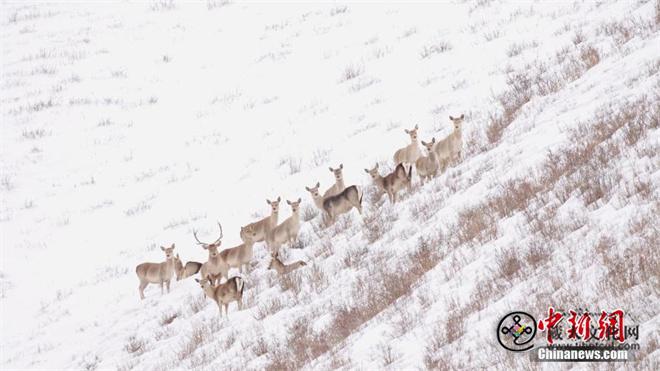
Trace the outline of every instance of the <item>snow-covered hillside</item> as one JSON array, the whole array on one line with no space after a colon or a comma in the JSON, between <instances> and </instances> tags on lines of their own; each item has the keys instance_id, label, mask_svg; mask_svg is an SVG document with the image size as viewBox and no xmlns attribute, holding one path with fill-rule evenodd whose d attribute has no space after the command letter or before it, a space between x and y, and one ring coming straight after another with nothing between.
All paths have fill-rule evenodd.
<instances>
[{"instance_id":1,"label":"snow-covered hillside","mask_svg":"<svg viewBox=\"0 0 660 371\"><path fill-rule=\"evenodd\" d=\"M504 2L484 0L435 4L242 4L216 0L194 3L162 0L147 2L116 1L96 4L3 2L1 8L0 135L1 369L417 369L608 368L613 364L532 363L526 355L504 351L493 336L500 317L515 309L544 314L549 305L595 309L624 308L641 327L637 360L615 366L630 369L660 368L660 252L660 135L657 128L660 114L660 3L656 1L580 2ZM282 248L283 261L304 260L308 265L284 277L268 270L269 254L260 242L246 284L244 311L231 304L229 320L219 320L217 307L191 278L175 283L164 297L153 284L140 302L135 266L144 261L161 262L165 256L158 247L173 244L183 260L206 261L206 252L194 242L193 229L205 241L217 238L217 220L224 228L223 248L240 244L239 227L270 213L266 198L304 199L299 249ZM420 140L444 139L453 128L447 116L464 114L463 159L423 186L413 170L413 186L395 206L377 197L365 168L393 169L392 154L411 141L404 130L419 125ZM305 187L320 183L323 190L335 182L327 167L343 164L345 182L364 189L364 213L354 210L326 229ZM280 221L291 215L289 206L280 203Z\"/></svg>"}]
</instances>

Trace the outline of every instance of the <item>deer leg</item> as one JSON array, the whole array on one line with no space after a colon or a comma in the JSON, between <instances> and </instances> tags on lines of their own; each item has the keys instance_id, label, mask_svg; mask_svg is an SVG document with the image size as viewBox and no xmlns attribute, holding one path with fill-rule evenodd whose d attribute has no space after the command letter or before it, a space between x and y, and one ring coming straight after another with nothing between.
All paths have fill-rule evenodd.
<instances>
[{"instance_id":1,"label":"deer leg","mask_svg":"<svg viewBox=\"0 0 660 371\"><path fill-rule=\"evenodd\" d=\"M164 281L162 280L160 280L161 295L165 294L164 293L164 289L163 285Z\"/></svg>"},{"instance_id":2,"label":"deer leg","mask_svg":"<svg viewBox=\"0 0 660 371\"><path fill-rule=\"evenodd\" d=\"M148 284L148 282L144 281L140 281L139 290L141 300L142 299L144 299L144 290Z\"/></svg>"},{"instance_id":3,"label":"deer leg","mask_svg":"<svg viewBox=\"0 0 660 371\"><path fill-rule=\"evenodd\" d=\"M242 298L239 298L237 301L238 309L239 311L242 310L243 307Z\"/></svg>"},{"instance_id":4,"label":"deer leg","mask_svg":"<svg viewBox=\"0 0 660 371\"><path fill-rule=\"evenodd\" d=\"M228 320L228 304L224 304L225 312L225 316Z\"/></svg>"},{"instance_id":5,"label":"deer leg","mask_svg":"<svg viewBox=\"0 0 660 371\"><path fill-rule=\"evenodd\" d=\"M167 280L166 283L167 291L169 294L170 290L170 280Z\"/></svg>"}]
</instances>

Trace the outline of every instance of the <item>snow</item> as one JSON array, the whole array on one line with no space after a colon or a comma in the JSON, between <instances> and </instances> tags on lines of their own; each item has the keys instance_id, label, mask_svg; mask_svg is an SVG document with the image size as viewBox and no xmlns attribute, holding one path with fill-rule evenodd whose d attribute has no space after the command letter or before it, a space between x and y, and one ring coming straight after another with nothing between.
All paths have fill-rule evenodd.
<instances>
[{"instance_id":1,"label":"snow","mask_svg":"<svg viewBox=\"0 0 660 371\"><path fill-rule=\"evenodd\" d=\"M486 284L495 289L479 309L468 312L455 341L443 343L437 354L448 368L553 368L556 364L530 364L528 358L508 355L490 335L502 315L524 305L539 311L578 292L584 302L601 307L622 306L639 321L644 358L627 367L652 369L658 362L658 276L645 277L623 292L602 293L602 284L612 267L595 255L595 242L607 234L616 241L610 256L637 255L645 242L657 241L658 183L658 35L655 4L650 1L523 3L490 1L411 4L261 4L212 1L194 3L167 1L90 4L2 2L0 177L0 230L2 250L0 274L1 364L3 369L160 369L275 368L274 360L296 342L291 326L300 321L309 325L304 343L329 340L329 348L294 367L312 369L413 369L430 367L424 360L430 337L449 326L448 317L473 302L473 294ZM251 272L246 275L246 308L240 312L232 303L228 320L219 320L217 309L193 279L173 282L171 293L161 296L158 287L150 284L140 302L135 265L164 259L158 246L174 243L183 261L205 261L207 253L193 241L193 229L203 241L217 238L217 220L224 228L223 248L239 245L239 228L271 212L263 200L281 196L280 222L291 214L285 200L303 199L302 209L316 209L305 187L320 182L323 191L335 181L327 168L342 164L346 185L357 184L365 190L365 215L353 211L328 228L320 227L320 215L301 225L302 248L282 251L285 262L302 259L309 264L284 279L267 270L269 253L258 243ZM645 113L647 130L637 143L624 148L597 174L614 178L613 194L588 205L578 190L562 201L559 181L528 202L527 214L547 213L563 232L559 240L541 240L551 250L547 261L508 280L499 275L498 258L511 249L523 260L538 238L522 209L494 221L495 236L456 245L463 211L497 195L508 180L543 176L548 152L561 153L572 144L571 131L609 106L615 111L644 97L655 111ZM403 129L420 125L419 140L442 139L453 130L447 116L465 113L463 160L425 186L417 185L394 207L384 200L372 205L370 177L363 170L377 164L390 169L394 151L410 142ZM440 261L418 277L406 292L338 340L334 321L339 309L361 306L381 273L406 267L421 238L437 238ZM532 72L542 62L561 87L548 95L532 94L495 144L487 142L490 117L503 111L496 98L508 90L507 77L512 71ZM599 62L572 78L564 75L564 67L588 44L598 50ZM365 221L371 218L386 225L374 243L369 243ZM182 354L195 331L203 333L204 341ZM145 343L138 352L126 351L131 337ZM612 22L627 28L629 34L603 31ZM624 128L612 135L611 143L626 143ZM636 219L651 220L641 232L630 226ZM382 352L390 346L393 363L384 365ZM521 52L510 57L509 47L523 44ZM650 190L627 192L643 182ZM162 319L174 312L177 317L167 325ZM576 45L573 39L579 31L585 40Z\"/></svg>"}]
</instances>

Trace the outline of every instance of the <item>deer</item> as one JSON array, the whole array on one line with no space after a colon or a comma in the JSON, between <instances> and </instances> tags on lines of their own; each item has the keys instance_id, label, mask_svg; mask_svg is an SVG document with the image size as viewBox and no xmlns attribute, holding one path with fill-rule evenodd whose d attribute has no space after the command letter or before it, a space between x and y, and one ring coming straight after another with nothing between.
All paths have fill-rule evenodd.
<instances>
[{"instance_id":1,"label":"deer","mask_svg":"<svg viewBox=\"0 0 660 371\"><path fill-rule=\"evenodd\" d=\"M418 125L414 125L416 126L412 130L404 129L404 131L411 137L411 144L396 151L393 157L394 159L394 163L398 165L398 164L402 163L411 165L415 163L417 159L421 156L421 152L418 145L417 138Z\"/></svg>"},{"instance_id":2,"label":"deer","mask_svg":"<svg viewBox=\"0 0 660 371\"><path fill-rule=\"evenodd\" d=\"M166 258L165 262L159 263L153 263L147 262L139 264L136 268L136 273L140 281L139 288L139 293L142 300L145 298L144 294L144 290L148 285L149 283L160 284L161 291L161 295L164 295L163 284L165 283L167 288L167 292L170 293L170 282L174 272L175 259L174 254L175 244L173 244L168 248L161 246L160 248L165 254Z\"/></svg>"},{"instance_id":3,"label":"deer","mask_svg":"<svg viewBox=\"0 0 660 371\"><path fill-rule=\"evenodd\" d=\"M227 249L220 252L220 259L231 268L238 268L240 273L243 273L244 266L247 272L249 268L249 264L253 256L253 247L255 242L254 238L258 235L252 224L245 227L241 227L240 235L244 242L244 243L232 248Z\"/></svg>"},{"instance_id":4,"label":"deer","mask_svg":"<svg viewBox=\"0 0 660 371\"><path fill-rule=\"evenodd\" d=\"M201 268L202 264L198 262L192 261L188 261L184 266L178 254L177 253L175 260L175 268L176 280L179 281L186 278L198 273Z\"/></svg>"},{"instance_id":5,"label":"deer","mask_svg":"<svg viewBox=\"0 0 660 371\"><path fill-rule=\"evenodd\" d=\"M436 142L435 137L433 137L431 142L427 142L421 141L422 145L427 149L428 156L423 156L417 159L415 164L416 168L421 180L422 184L424 183L425 179L430 179L436 175L439 168L439 163L437 155L433 148Z\"/></svg>"},{"instance_id":6,"label":"deer","mask_svg":"<svg viewBox=\"0 0 660 371\"><path fill-rule=\"evenodd\" d=\"M212 276L207 276L201 279L195 278L206 295L210 298L215 301L220 312L220 317L222 317L222 308L224 305L226 316L228 318L228 306L231 302L236 301L239 310L242 310L242 299L244 287L244 283L243 279L237 276L227 280L225 283L214 285Z\"/></svg>"},{"instance_id":7,"label":"deer","mask_svg":"<svg viewBox=\"0 0 660 371\"><path fill-rule=\"evenodd\" d=\"M258 221L241 228L241 232L240 237L245 243L248 238L253 242L260 242L264 241L268 233L271 229L277 225L278 220L280 197L278 197L275 201L271 201L268 199L266 199L267 204L271 207L271 215L262 219ZM242 231L248 231L248 227L250 232L254 231L256 234L253 236L244 236Z\"/></svg>"},{"instance_id":8,"label":"deer","mask_svg":"<svg viewBox=\"0 0 660 371\"><path fill-rule=\"evenodd\" d=\"M269 270L273 269L279 274L286 274L303 266L308 265L303 261L298 261L290 264L286 264L286 265L281 262L277 256L273 256L270 263L268 267Z\"/></svg>"},{"instance_id":9,"label":"deer","mask_svg":"<svg viewBox=\"0 0 660 371\"><path fill-rule=\"evenodd\" d=\"M330 166L329 169L334 175L335 179L335 183L324 193L323 197L324 199L330 196L335 195L343 191L345 188L342 171L343 169L343 164L340 164L338 168L334 169Z\"/></svg>"},{"instance_id":10,"label":"deer","mask_svg":"<svg viewBox=\"0 0 660 371\"><path fill-rule=\"evenodd\" d=\"M287 204L291 206L292 211L292 215L277 226L271 230L267 238L267 244L271 251L271 256L277 256L280 246L286 242L288 242L290 247L294 245L297 239L300 228L300 218L299 213L300 209L301 197L296 201L291 201L287 200Z\"/></svg>"},{"instance_id":11,"label":"deer","mask_svg":"<svg viewBox=\"0 0 660 371\"><path fill-rule=\"evenodd\" d=\"M313 187L309 187L305 186L306 189L311 195L315 205L322 211L323 211L323 203L324 197L320 195L319 190L320 186L320 182L317 182L315 186Z\"/></svg>"},{"instance_id":12,"label":"deer","mask_svg":"<svg viewBox=\"0 0 660 371\"><path fill-rule=\"evenodd\" d=\"M444 172L450 162L454 160L460 160L462 149L462 125L464 118L464 113L460 117L453 118L450 114L449 119L452 121L454 128L453 132L445 138L437 142L434 148L442 172Z\"/></svg>"},{"instance_id":13,"label":"deer","mask_svg":"<svg viewBox=\"0 0 660 371\"><path fill-rule=\"evenodd\" d=\"M378 172L378 163L372 170L364 169L366 173L370 174L374 183L378 188L388 194L389 199L391 203L396 203L398 191L406 187L410 190L412 175L412 165L407 173L402 163L398 164L393 172L385 176L381 176Z\"/></svg>"},{"instance_id":14,"label":"deer","mask_svg":"<svg viewBox=\"0 0 660 371\"><path fill-rule=\"evenodd\" d=\"M362 213L362 193L360 193L357 186L351 185L338 194L324 199L323 204L323 208L328 218L329 225L335 222L337 216L349 212L354 206L361 215Z\"/></svg>"},{"instance_id":15,"label":"deer","mask_svg":"<svg viewBox=\"0 0 660 371\"><path fill-rule=\"evenodd\" d=\"M221 258L218 249L220 247L223 236L222 227L218 221L218 225L220 229L220 235L213 243L205 243L199 240L197 236L197 232L193 231L194 237L198 244L202 246L202 248L208 251L208 260L201 267L200 272L202 277L210 276L213 281L220 281L222 277L228 278L228 273L229 267Z\"/></svg>"}]
</instances>

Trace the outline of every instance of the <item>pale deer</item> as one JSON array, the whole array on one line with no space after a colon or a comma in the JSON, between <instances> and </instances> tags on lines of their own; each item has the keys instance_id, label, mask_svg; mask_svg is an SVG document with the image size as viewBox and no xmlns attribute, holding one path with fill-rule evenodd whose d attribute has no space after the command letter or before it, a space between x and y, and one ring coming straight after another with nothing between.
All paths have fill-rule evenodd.
<instances>
[{"instance_id":1,"label":"pale deer","mask_svg":"<svg viewBox=\"0 0 660 371\"><path fill-rule=\"evenodd\" d=\"M244 243L235 247L224 250L220 252L220 259L231 268L238 268L241 274L242 273L245 266L246 272L249 268L249 264L253 256L253 248L255 241L251 238L254 238L258 235L251 224L246 227L241 227L241 231L240 234L244 240Z\"/></svg>"},{"instance_id":2,"label":"pale deer","mask_svg":"<svg viewBox=\"0 0 660 371\"><path fill-rule=\"evenodd\" d=\"M315 205L322 211L324 210L323 207L323 203L324 197L320 195L319 191L320 185L318 181L315 186L310 188L311 187L305 187L308 192L310 192L311 195Z\"/></svg>"},{"instance_id":3,"label":"pale deer","mask_svg":"<svg viewBox=\"0 0 660 371\"><path fill-rule=\"evenodd\" d=\"M412 130L404 129L404 131L411 137L411 144L396 151L393 157L395 165L397 165L401 163L413 165L416 161L421 155L421 152L418 145L417 136L418 126L416 125Z\"/></svg>"},{"instance_id":4,"label":"pale deer","mask_svg":"<svg viewBox=\"0 0 660 371\"><path fill-rule=\"evenodd\" d=\"M201 279L195 279L208 297L215 301L218 306L221 318L223 305L228 318L228 306L231 302L236 301L239 310L242 310L242 299L244 287L244 282L242 278L238 277L233 277L224 283L215 285L212 281L212 277L208 276Z\"/></svg>"},{"instance_id":5,"label":"pale deer","mask_svg":"<svg viewBox=\"0 0 660 371\"><path fill-rule=\"evenodd\" d=\"M277 256L273 256L270 263L268 267L269 271L271 269L275 270L279 274L286 274L301 267L307 264L303 261L299 261L289 264L284 264L279 260Z\"/></svg>"},{"instance_id":6,"label":"pale deer","mask_svg":"<svg viewBox=\"0 0 660 371\"><path fill-rule=\"evenodd\" d=\"M451 134L437 143L434 148L442 172L444 172L452 160L460 160L462 149L462 125L464 118L464 113L461 116L456 118L449 116L454 128Z\"/></svg>"},{"instance_id":7,"label":"pale deer","mask_svg":"<svg viewBox=\"0 0 660 371\"><path fill-rule=\"evenodd\" d=\"M301 200L300 198L296 201L291 201L287 200L287 202L291 207L292 211L292 215L270 231L267 238L267 244L269 247L273 256L277 255L278 252L281 245L288 242L290 247L294 246L297 240L300 227L300 206Z\"/></svg>"},{"instance_id":8,"label":"pale deer","mask_svg":"<svg viewBox=\"0 0 660 371\"><path fill-rule=\"evenodd\" d=\"M152 263L148 262L140 264L136 267L136 273L140 281L139 290L140 298L144 300L144 290L149 283L160 284L161 294L164 294L163 285L165 282L169 294L170 290L170 282L174 272L175 264L174 260L175 260L174 254L175 244L172 244L170 248L160 247L165 254L166 258L165 262L159 263Z\"/></svg>"},{"instance_id":9,"label":"pale deer","mask_svg":"<svg viewBox=\"0 0 660 371\"><path fill-rule=\"evenodd\" d=\"M344 190L345 188L342 171L343 169L343 164L340 164L338 168L334 169L330 166L329 169L333 174L335 178L335 183L324 193L323 197L324 199L330 196L338 194Z\"/></svg>"},{"instance_id":10,"label":"pale deer","mask_svg":"<svg viewBox=\"0 0 660 371\"><path fill-rule=\"evenodd\" d=\"M203 264L200 270L201 276L204 277L210 276L213 281L220 281L222 277L228 278L229 267L221 258L218 249L220 247L223 236L221 224L217 223L220 229L220 236L213 243L205 243L200 241L197 236L196 231L193 231L194 238L200 246L209 252L208 261Z\"/></svg>"},{"instance_id":11,"label":"pale deer","mask_svg":"<svg viewBox=\"0 0 660 371\"><path fill-rule=\"evenodd\" d=\"M241 232L240 237L245 242L247 238L254 242L260 242L264 241L266 237L268 232L277 225L278 220L280 197L278 197L277 200L273 201L266 199L267 203L271 208L271 215L264 218L256 222L249 224L243 228L241 228ZM250 229L250 233L254 232L257 235L253 236L244 236L242 231L247 231L248 226Z\"/></svg>"},{"instance_id":12,"label":"pale deer","mask_svg":"<svg viewBox=\"0 0 660 371\"><path fill-rule=\"evenodd\" d=\"M377 162L375 166L375 167L371 169L364 169L365 173L369 174L371 176L373 183L376 187L379 194L378 195L378 199L380 199L385 192L384 177L381 176L378 171L379 166Z\"/></svg>"},{"instance_id":13,"label":"pale deer","mask_svg":"<svg viewBox=\"0 0 660 371\"><path fill-rule=\"evenodd\" d=\"M409 190L411 186L412 169L412 165L407 174L403 165L404 164L398 164L393 172L385 176L381 176L378 172L378 164L371 170L365 169L365 172L371 175L374 182L378 188L388 194L388 197L391 203L395 203L397 199L397 193L406 186Z\"/></svg>"},{"instance_id":14,"label":"pale deer","mask_svg":"<svg viewBox=\"0 0 660 371\"><path fill-rule=\"evenodd\" d=\"M178 254L177 253L175 260L175 272L177 281L184 279L198 273L201 268L202 263L191 261L187 262L184 266Z\"/></svg>"},{"instance_id":15,"label":"pale deer","mask_svg":"<svg viewBox=\"0 0 660 371\"><path fill-rule=\"evenodd\" d=\"M338 194L324 199L323 206L325 213L328 218L327 223L332 224L336 219L336 217L349 211L354 207L362 214L362 195L354 184L353 185L348 187Z\"/></svg>"},{"instance_id":16,"label":"pale deer","mask_svg":"<svg viewBox=\"0 0 660 371\"><path fill-rule=\"evenodd\" d=\"M435 138L433 137L431 142L427 143L428 142L421 141L422 145L427 149L428 156L423 156L418 159L415 164L418 173L423 184L426 179L430 179L435 176L436 176L439 168L439 164L437 155L433 149L436 142Z\"/></svg>"}]
</instances>

